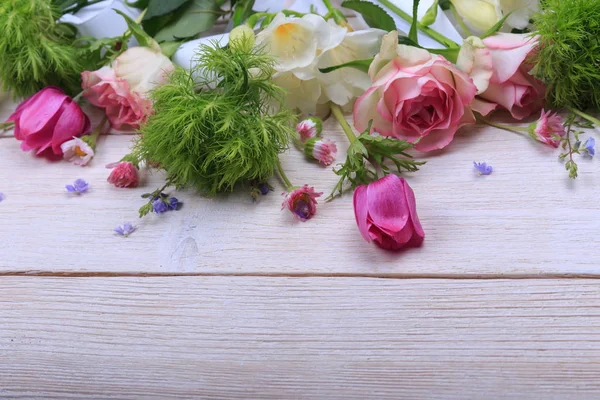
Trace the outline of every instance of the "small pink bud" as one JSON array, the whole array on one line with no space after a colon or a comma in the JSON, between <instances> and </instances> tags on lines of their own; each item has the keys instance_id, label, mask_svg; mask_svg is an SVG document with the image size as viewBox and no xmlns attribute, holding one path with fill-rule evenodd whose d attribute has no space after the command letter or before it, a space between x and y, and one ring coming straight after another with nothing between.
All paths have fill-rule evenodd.
<instances>
[{"instance_id":1,"label":"small pink bud","mask_svg":"<svg viewBox=\"0 0 600 400\"><path fill-rule=\"evenodd\" d=\"M312 218L316 214L317 198L321 196L323 193L315 192L314 188L306 185L302 187L294 190L286 195L286 197L282 205L282 209L287 208L299 219L304 222Z\"/></svg>"},{"instance_id":2,"label":"small pink bud","mask_svg":"<svg viewBox=\"0 0 600 400\"><path fill-rule=\"evenodd\" d=\"M123 161L116 164L110 164L106 166L109 168L114 168L108 178L107 181L117 187L122 188L130 188L137 187L139 182L138 177L138 171L134 164L130 162Z\"/></svg>"}]
</instances>

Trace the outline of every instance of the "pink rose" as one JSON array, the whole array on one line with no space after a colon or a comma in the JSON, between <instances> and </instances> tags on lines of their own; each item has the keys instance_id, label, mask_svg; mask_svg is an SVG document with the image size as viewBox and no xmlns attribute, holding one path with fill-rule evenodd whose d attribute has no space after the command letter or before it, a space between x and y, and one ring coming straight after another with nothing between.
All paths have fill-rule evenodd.
<instances>
[{"instance_id":1,"label":"pink rose","mask_svg":"<svg viewBox=\"0 0 600 400\"><path fill-rule=\"evenodd\" d=\"M22 102L7 120L14 122L14 134L16 139L22 141L21 148L25 151L36 150L36 155L40 155L47 150L58 156L63 156L61 145L65 142L88 133L90 129L90 121L86 114L82 111L78 103L68 96L60 89L56 87L46 87L28 99Z\"/></svg>"},{"instance_id":2,"label":"pink rose","mask_svg":"<svg viewBox=\"0 0 600 400\"><path fill-rule=\"evenodd\" d=\"M354 123L357 130L363 132L368 126L370 120L374 121L371 130L386 136L391 136L411 142L419 142L414 146L417 150L425 152L445 148L452 140L456 132L462 125L475 123L475 118L469 106L475 95L476 88L471 79L440 55L434 55L423 49L397 44L397 32L392 32L384 37L380 53L375 58L369 70L373 85L357 101L354 108Z\"/></svg>"},{"instance_id":3,"label":"pink rose","mask_svg":"<svg viewBox=\"0 0 600 400\"><path fill-rule=\"evenodd\" d=\"M152 112L152 103L147 97L147 93L158 85L165 82L168 74L174 67L169 59L155 50L144 47L135 47L129 49L115 59L112 67L104 67L96 71L83 71L82 76L82 87L84 91L83 95L94 105L105 109L106 114L113 128L118 129L138 129Z\"/></svg>"},{"instance_id":4,"label":"pink rose","mask_svg":"<svg viewBox=\"0 0 600 400\"><path fill-rule=\"evenodd\" d=\"M138 175L138 171L134 164L130 162L121 161L117 163L109 164L105 167L109 168L113 168L113 169L107 180L108 182L112 184L116 187L123 188L132 188L137 187L139 182Z\"/></svg>"},{"instance_id":5,"label":"pink rose","mask_svg":"<svg viewBox=\"0 0 600 400\"><path fill-rule=\"evenodd\" d=\"M416 212L416 203L413 191L404 179L392 174L370 184L359 186L354 193L354 207L355 217L361 234L365 240L369 242L373 241L381 248L389 250L398 250L408 247L420 246L425 236Z\"/></svg>"},{"instance_id":6,"label":"pink rose","mask_svg":"<svg viewBox=\"0 0 600 400\"><path fill-rule=\"evenodd\" d=\"M483 47L474 52L470 51L465 52L465 45L461 50L457 64L466 72L473 77L478 88L478 97L472 105L473 110L485 115L500 106L509 111L513 117L520 120L542 109L545 90L544 85L530 74L532 66L526 61L531 53L535 51L538 45L538 36L532 37L528 34L499 33L482 41ZM487 69L489 73L487 80L476 80L475 76L482 76L482 69ZM478 66L482 67L473 69L461 67L463 65ZM464 61L467 57L471 61Z\"/></svg>"}]
</instances>

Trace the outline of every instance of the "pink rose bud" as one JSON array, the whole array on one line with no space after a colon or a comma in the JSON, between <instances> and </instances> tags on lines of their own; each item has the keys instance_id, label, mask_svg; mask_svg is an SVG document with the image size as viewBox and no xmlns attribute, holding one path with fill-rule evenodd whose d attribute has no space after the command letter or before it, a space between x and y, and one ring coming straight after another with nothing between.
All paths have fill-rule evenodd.
<instances>
[{"instance_id":1,"label":"pink rose bud","mask_svg":"<svg viewBox=\"0 0 600 400\"><path fill-rule=\"evenodd\" d=\"M538 121L533 123L529 127L530 136L535 139L552 147L559 148L560 140L566 133L563 123L562 118L555 113L551 115L551 111L546 111L542 109L541 115Z\"/></svg>"},{"instance_id":2,"label":"pink rose bud","mask_svg":"<svg viewBox=\"0 0 600 400\"><path fill-rule=\"evenodd\" d=\"M134 164L130 162L123 161L118 163L112 164L107 165L107 168L113 168L113 169L107 180L110 183L117 187L122 188L130 188L137 187L139 182L138 177L138 171Z\"/></svg>"},{"instance_id":3,"label":"pink rose bud","mask_svg":"<svg viewBox=\"0 0 600 400\"><path fill-rule=\"evenodd\" d=\"M36 150L36 155L40 155L47 150L58 156L63 156L63 151L60 146L65 142L87 133L90 129L90 120L77 103L60 89L56 87L46 87L28 99L22 102L7 120L14 122L14 134L16 139L22 141L21 149L25 151Z\"/></svg>"},{"instance_id":4,"label":"pink rose bud","mask_svg":"<svg viewBox=\"0 0 600 400\"><path fill-rule=\"evenodd\" d=\"M383 178L368 185L359 186L354 192L354 208L356 221L362 236L369 242L374 241L377 246L387 250L398 250L408 247L415 247L421 245L425 236L416 212L416 204L413 191L405 180L394 175L388 175Z\"/></svg>"},{"instance_id":5,"label":"pink rose bud","mask_svg":"<svg viewBox=\"0 0 600 400\"><path fill-rule=\"evenodd\" d=\"M324 194L315 192L314 188L307 185L304 185L303 187L296 189L289 193L287 195L282 205L282 210L285 208L289 209L297 218L304 222L312 218L316 213L317 198Z\"/></svg>"},{"instance_id":6,"label":"pink rose bud","mask_svg":"<svg viewBox=\"0 0 600 400\"><path fill-rule=\"evenodd\" d=\"M336 144L332 140L327 139L312 138L306 141L304 150L307 157L314 159L318 161L325 166L329 166L334 162L337 152L337 148Z\"/></svg>"},{"instance_id":7,"label":"pink rose bud","mask_svg":"<svg viewBox=\"0 0 600 400\"><path fill-rule=\"evenodd\" d=\"M316 117L310 117L297 124L296 131L299 136L301 141L305 142L309 139L313 138L320 137L322 132L323 127L323 123L321 119Z\"/></svg>"}]
</instances>

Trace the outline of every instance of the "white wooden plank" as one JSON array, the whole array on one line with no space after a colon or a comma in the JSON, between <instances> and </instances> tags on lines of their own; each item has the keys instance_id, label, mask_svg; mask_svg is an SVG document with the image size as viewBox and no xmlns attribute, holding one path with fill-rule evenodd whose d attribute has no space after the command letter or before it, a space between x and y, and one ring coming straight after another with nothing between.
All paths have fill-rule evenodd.
<instances>
[{"instance_id":1,"label":"white wooden plank","mask_svg":"<svg viewBox=\"0 0 600 400\"><path fill-rule=\"evenodd\" d=\"M0 278L0 398L42 399L88 398L99 399L176 399L191 398L224 399L298 399L307 398L356 399L474 399L555 399L600 397L600 345L600 283L596 280L409 280L345 278L172 277L164 278L70 278L6 277Z\"/></svg>"},{"instance_id":2,"label":"white wooden plank","mask_svg":"<svg viewBox=\"0 0 600 400\"><path fill-rule=\"evenodd\" d=\"M143 187L136 189L117 189L105 182L109 172L102 166L119 159L128 152L132 136L100 138L97 156L89 167L81 168L62 162L50 163L21 152L15 139L0 139L0 189L8 198L0 204L0 272L48 271L79 272L229 274L314 274L420 276L477 276L599 273L600 223L598 168L597 160L580 160L580 179L570 181L553 151L526 138L496 129L477 127L463 130L448 150L427 157L428 163L421 171L407 177L417 196L418 211L426 234L424 247L399 254L388 253L364 242L355 225L350 196L319 206L318 216L306 223L296 222L288 212L280 210L282 186L255 205L244 192L207 200L191 192L176 193L185 203L183 210L137 221L137 209L144 201L138 196L163 184L161 175L146 174ZM282 160L294 184L307 183L328 194L338 178L328 169L308 162L293 148ZM63 186L77 178L83 178L91 182L91 192L81 197L68 197ZM326 121L325 136L336 140L341 150L338 160L342 161L347 144L335 122ZM125 221L139 223L139 230L127 240L114 236L111 229ZM489 177L476 177L472 165L473 160L489 162L496 171Z\"/></svg>"}]
</instances>

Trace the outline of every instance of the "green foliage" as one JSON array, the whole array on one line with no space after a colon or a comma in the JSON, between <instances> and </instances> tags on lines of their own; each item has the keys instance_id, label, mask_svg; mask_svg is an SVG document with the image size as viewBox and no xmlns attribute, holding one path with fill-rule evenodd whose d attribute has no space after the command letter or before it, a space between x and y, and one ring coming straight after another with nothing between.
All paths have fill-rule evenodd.
<instances>
[{"instance_id":1,"label":"green foliage","mask_svg":"<svg viewBox=\"0 0 600 400\"><path fill-rule=\"evenodd\" d=\"M384 9L377 5L368 1L358 0L346 0L341 5L343 7L351 9L359 13L370 27L381 29L387 31L392 31L396 29L396 25L393 19Z\"/></svg>"},{"instance_id":2,"label":"green foliage","mask_svg":"<svg viewBox=\"0 0 600 400\"><path fill-rule=\"evenodd\" d=\"M244 23L254 12L252 9L255 3L255 0L241 0L232 2L233 14L231 18L234 28Z\"/></svg>"},{"instance_id":3,"label":"green foliage","mask_svg":"<svg viewBox=\"0 0 600 400\"><path fill-rule=\"evenodd\" d=\"M434 0L434 1L420 21L422 26L429 26L433 24L437 19L438 12L439 2L438 0Z\"/></svg>"},{"instance_id":4,"label":"green foliage","mask_svg":"<svg viewBox=\"0 0 600 400\"><path fill-rule=\"evenodd\" d=\"M404 171L411 172L416 172L425 162L414 161L411 155L405 152L414 145L406 141L370 135L370 127L352 142L348 150L345 163L338 169L334 171L340 178L333 191L327 199L329 201L342 194L348 182L352 190L360 185L368 184L380 178L375 169L379 168L384 176L391 173L390 164L394 166L398 174Z\"/></svg>"},{"instance_id":5,"label":"green foliage","mask_svg":"<svg viewBox=\"0 0 600 400\"><path fill-rule=\"evenodd\" d=\"M288 110L274 111L273 106L281 106L284 93L282 89L273 84L271 77L274 60L260 49L244 45L235 46L236 51L229 48L219 48L216 42L212 46L202 45L197 54L197 65L190 71L178 68L170 76L168 83L155 89L151 94L155 112L140 129L141 135L133 151L138 159L157 164L166 171L168 183L179 188L186 186L193 187L205 194L213 195L219 192L232 191L237 184L252 181L265 181L274 174L280 153L286 149L293 134L293 114Z\"/></svg>"},{"instance_id":6,"label":"green foliage","mask_svg":"<svg viewBox=\"0 0 600 400\"><path fill-rule=\"evenodd\" d=\"M372 57L371 59L355 60L345 63L338 65L325 68L321 68L319 69L321 73L329 73L341 68L348 67L352 67L359 70L364 72L368 72L370 66L373 61Z\"/></svg>"},{"instance_id":7,"label":"green foliage","mask_svg":"<svg viewBox=\"0 0 600 400\"><path fill-rule=\"evenodd\" d=\"M147 7L147 11L144 17L144 20L148 20L158 16L161 16L172 12L183 6L185 4L190 2L190 0L149 0Z\"/></svg>"},{"instance_id":8,"label":"green foliage","mask_svg":"<svg viewBox=\"0 0 600 400\"><path fill-rule=\"evenodd\" d=\"M191 38L211 28L216 20L222 13L217 4L217 0L192 0L172 14L172 19L158 30L154 37L158 42L182 39Z\"/></svg>"},{"instance_id":9,"label":"green foliage","mask_svg":"<svg viewBox=\"0 0 600 400\"><path fill-rule=\"evenodd\" d=\"M80 91L80 73L87 69L95 69L87 50L74 46L74 31L56 22L60 15L59 11L47 0L3 0L0 9L0 26L2 30L0 37L0 78L4 90L11 90L16 97L30 96L44 87L51 85L59 86L72 95Z\"/></svg>"},{"instance_id":10,"label":"green foliage","mask_svg":"<svg viewBox=\"0 0 600 400\"><path fill-rule=\"evenodd\" d=\"M594 128L594 124L588 121L579 118L574 114L570 114L566 119L564 125L566 129L566 134L563 136L557 136L553 139L559 140L562 151L559 157L560 160L565 162L565 168L571 179L576 179L578 176L578 166L574 158L574 154L581 155L579 156L587 154L585 149L581 145L581 136L586 132L578 128L582 128L590 130ZM573 143L572 137L574 138L575 142Z\"/></svg>"},{"instance_id":11,"label":"green foliage","mask_svg":"<svg viewBox=\"0 0 600 400\"><path fill-rule=\"evenodd\" d=\"M600 111L600 0L546 0L543 11L534 17L534 23L540 36L540 43L539 50L534 60L535 65L534 74L547 85L547 98L550 104L555 107L573 107L582 109L591 108Z\"/></svg>"}]
</instances>

